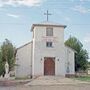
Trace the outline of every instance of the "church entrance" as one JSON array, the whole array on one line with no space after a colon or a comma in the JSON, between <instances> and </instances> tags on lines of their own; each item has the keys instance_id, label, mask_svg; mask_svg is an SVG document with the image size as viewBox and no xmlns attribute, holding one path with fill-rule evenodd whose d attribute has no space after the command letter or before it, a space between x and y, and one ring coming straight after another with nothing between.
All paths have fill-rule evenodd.
<instances>
[{"instance_id":1,"label":"church entrance","mask_svg":"<svg viewBox=\"0 0 90 90\"><path fill-rule=\"evenodd\" d=\"M55 62L54 59L56 58L46 57L45 56L44 65L44 75L55 75Z\"/></svg>"}]
</instances>

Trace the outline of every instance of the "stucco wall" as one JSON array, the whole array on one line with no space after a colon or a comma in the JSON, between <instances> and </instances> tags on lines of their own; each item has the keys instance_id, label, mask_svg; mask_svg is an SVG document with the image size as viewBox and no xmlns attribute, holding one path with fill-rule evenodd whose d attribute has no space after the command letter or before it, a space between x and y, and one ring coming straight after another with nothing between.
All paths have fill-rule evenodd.
<instances>
[{"instance_id":1,"label":"stucco wall","mask_svg":"<svg viewBox=\"0 0 90 90\"><path fill-rule=\"evenodd\" d=\"M65 46L65 51L66 55L65 53L66 57L66 63L65 61L66 70L66 74L75 74L75 59L74 61L75 57L74 54L75 56L75 52L71 49L69 47ZM68 72L67 67L69 67L69 71Z\"/></svg>"},{"instance_id":2,"label":"stucco wall","mask_svg":"<svg viewBox=\"0 0 90 90\"><path fill-rule=\"evenodd\" d=\"M65 73L65 52L64 48L65 50L64 45L64 27L53 27L53 35L54 33L53 37L47 37L46 34L46 27L42 27L38 26L39 27L35 27L33 31L34 31L33 34L34 32L33 44L33 48L34 46L33 51L33 64L32 62L33 66L33 76L44 75L44 57L55 57L55 75L63 75L64 77ZM52 41L53 43L53 47L50 48L46 47L46 41Z\"/></svg>"},{"instance_id":3,"label":"stucco wall","mask_svg":"<svg viewBox=\"0 0 90 90\"><path fill-rule=\"evenodd\" d=\"M64 27L53 27L53 36L49 37L51 36L46 36L46 26L35 26L33 30L33 43L30 43L22 47L17 50L16 59L16 64L18 64L18 66L16 66L16 71L15 73L16 77L26 77L32 75L33 77L35 76L39 76L44 75L44 57L55 57L55 75L64 76L66 75L64 74L74 74L75 72L74 54L74 51L71 49L67 47L65 47L64 42ZM48 41L52 41L53 43L53 47L46 47L46 42ZM67 69L68 61L70 65L69 66L69 73L67 73Z\"/></svg>"},{"instance_id":4,"label":"stucco wall","mask_svg":"<svg viewBox=\"0 0 90 90\"><path fill-rule=\"evenodd\" d=\"M15 74L15 76L18 77L26 77L30 76L32 71L31 68L31 64L32 60L31 62L32 55L31 57L32 51L32 43L30 43L18 49L17 50L16 59L16 63L18 66L17 65L15 71L16 69Z\"/></svg>"}]
</instances>

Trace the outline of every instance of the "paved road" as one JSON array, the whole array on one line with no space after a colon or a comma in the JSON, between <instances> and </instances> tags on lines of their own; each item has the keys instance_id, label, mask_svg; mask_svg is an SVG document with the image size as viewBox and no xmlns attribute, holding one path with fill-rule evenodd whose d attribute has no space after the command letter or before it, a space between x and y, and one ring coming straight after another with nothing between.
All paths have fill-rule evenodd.
<instances>
[{"instance_id":1,"label":"paved road","mask_svg":"<svg viewBox=\"0 0 90 90\"><path fill-rule=\"evenodd\" d=\"M61 85L55 86L57 85L53 86L27 86L29 87L24 86L10 87L0 87L0 90L90 90L90 85L80 84L78 85Z\"/></svg>"}]
</instances>

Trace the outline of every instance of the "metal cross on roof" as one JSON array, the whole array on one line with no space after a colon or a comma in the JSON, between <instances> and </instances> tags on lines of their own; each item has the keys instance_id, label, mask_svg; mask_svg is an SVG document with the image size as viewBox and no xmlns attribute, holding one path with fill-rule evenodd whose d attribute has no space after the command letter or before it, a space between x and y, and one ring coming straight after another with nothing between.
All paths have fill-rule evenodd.
<instances>
[{"instance_id":1,"label":"metal cross on roof","mask_svg":"<svg viewBox=\"0 0 90 90\"><path fill-rule=\"evenodd\" d=\"M43 14L47 16L47 22L48 20L49 15L53 15L47 11L49 10L46 11L48 12Z\"/></svg>"}]
</instances>

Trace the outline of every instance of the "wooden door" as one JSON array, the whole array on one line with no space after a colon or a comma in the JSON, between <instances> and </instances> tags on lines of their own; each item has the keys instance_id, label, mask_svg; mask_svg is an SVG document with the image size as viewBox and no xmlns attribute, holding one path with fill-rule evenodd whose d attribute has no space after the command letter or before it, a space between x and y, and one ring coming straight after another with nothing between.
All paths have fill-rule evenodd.
<instances>
[{"instance_id":1,"label":"wooden door","mask_svg":"<svg viewBox=\"0 0 90 90\"><path fill-rule=\"evenodd\" d=\"M44 75L55 75L55 63L53 59L55 58L45 58L44 65Z\"/></svg>"}]
</instances>

